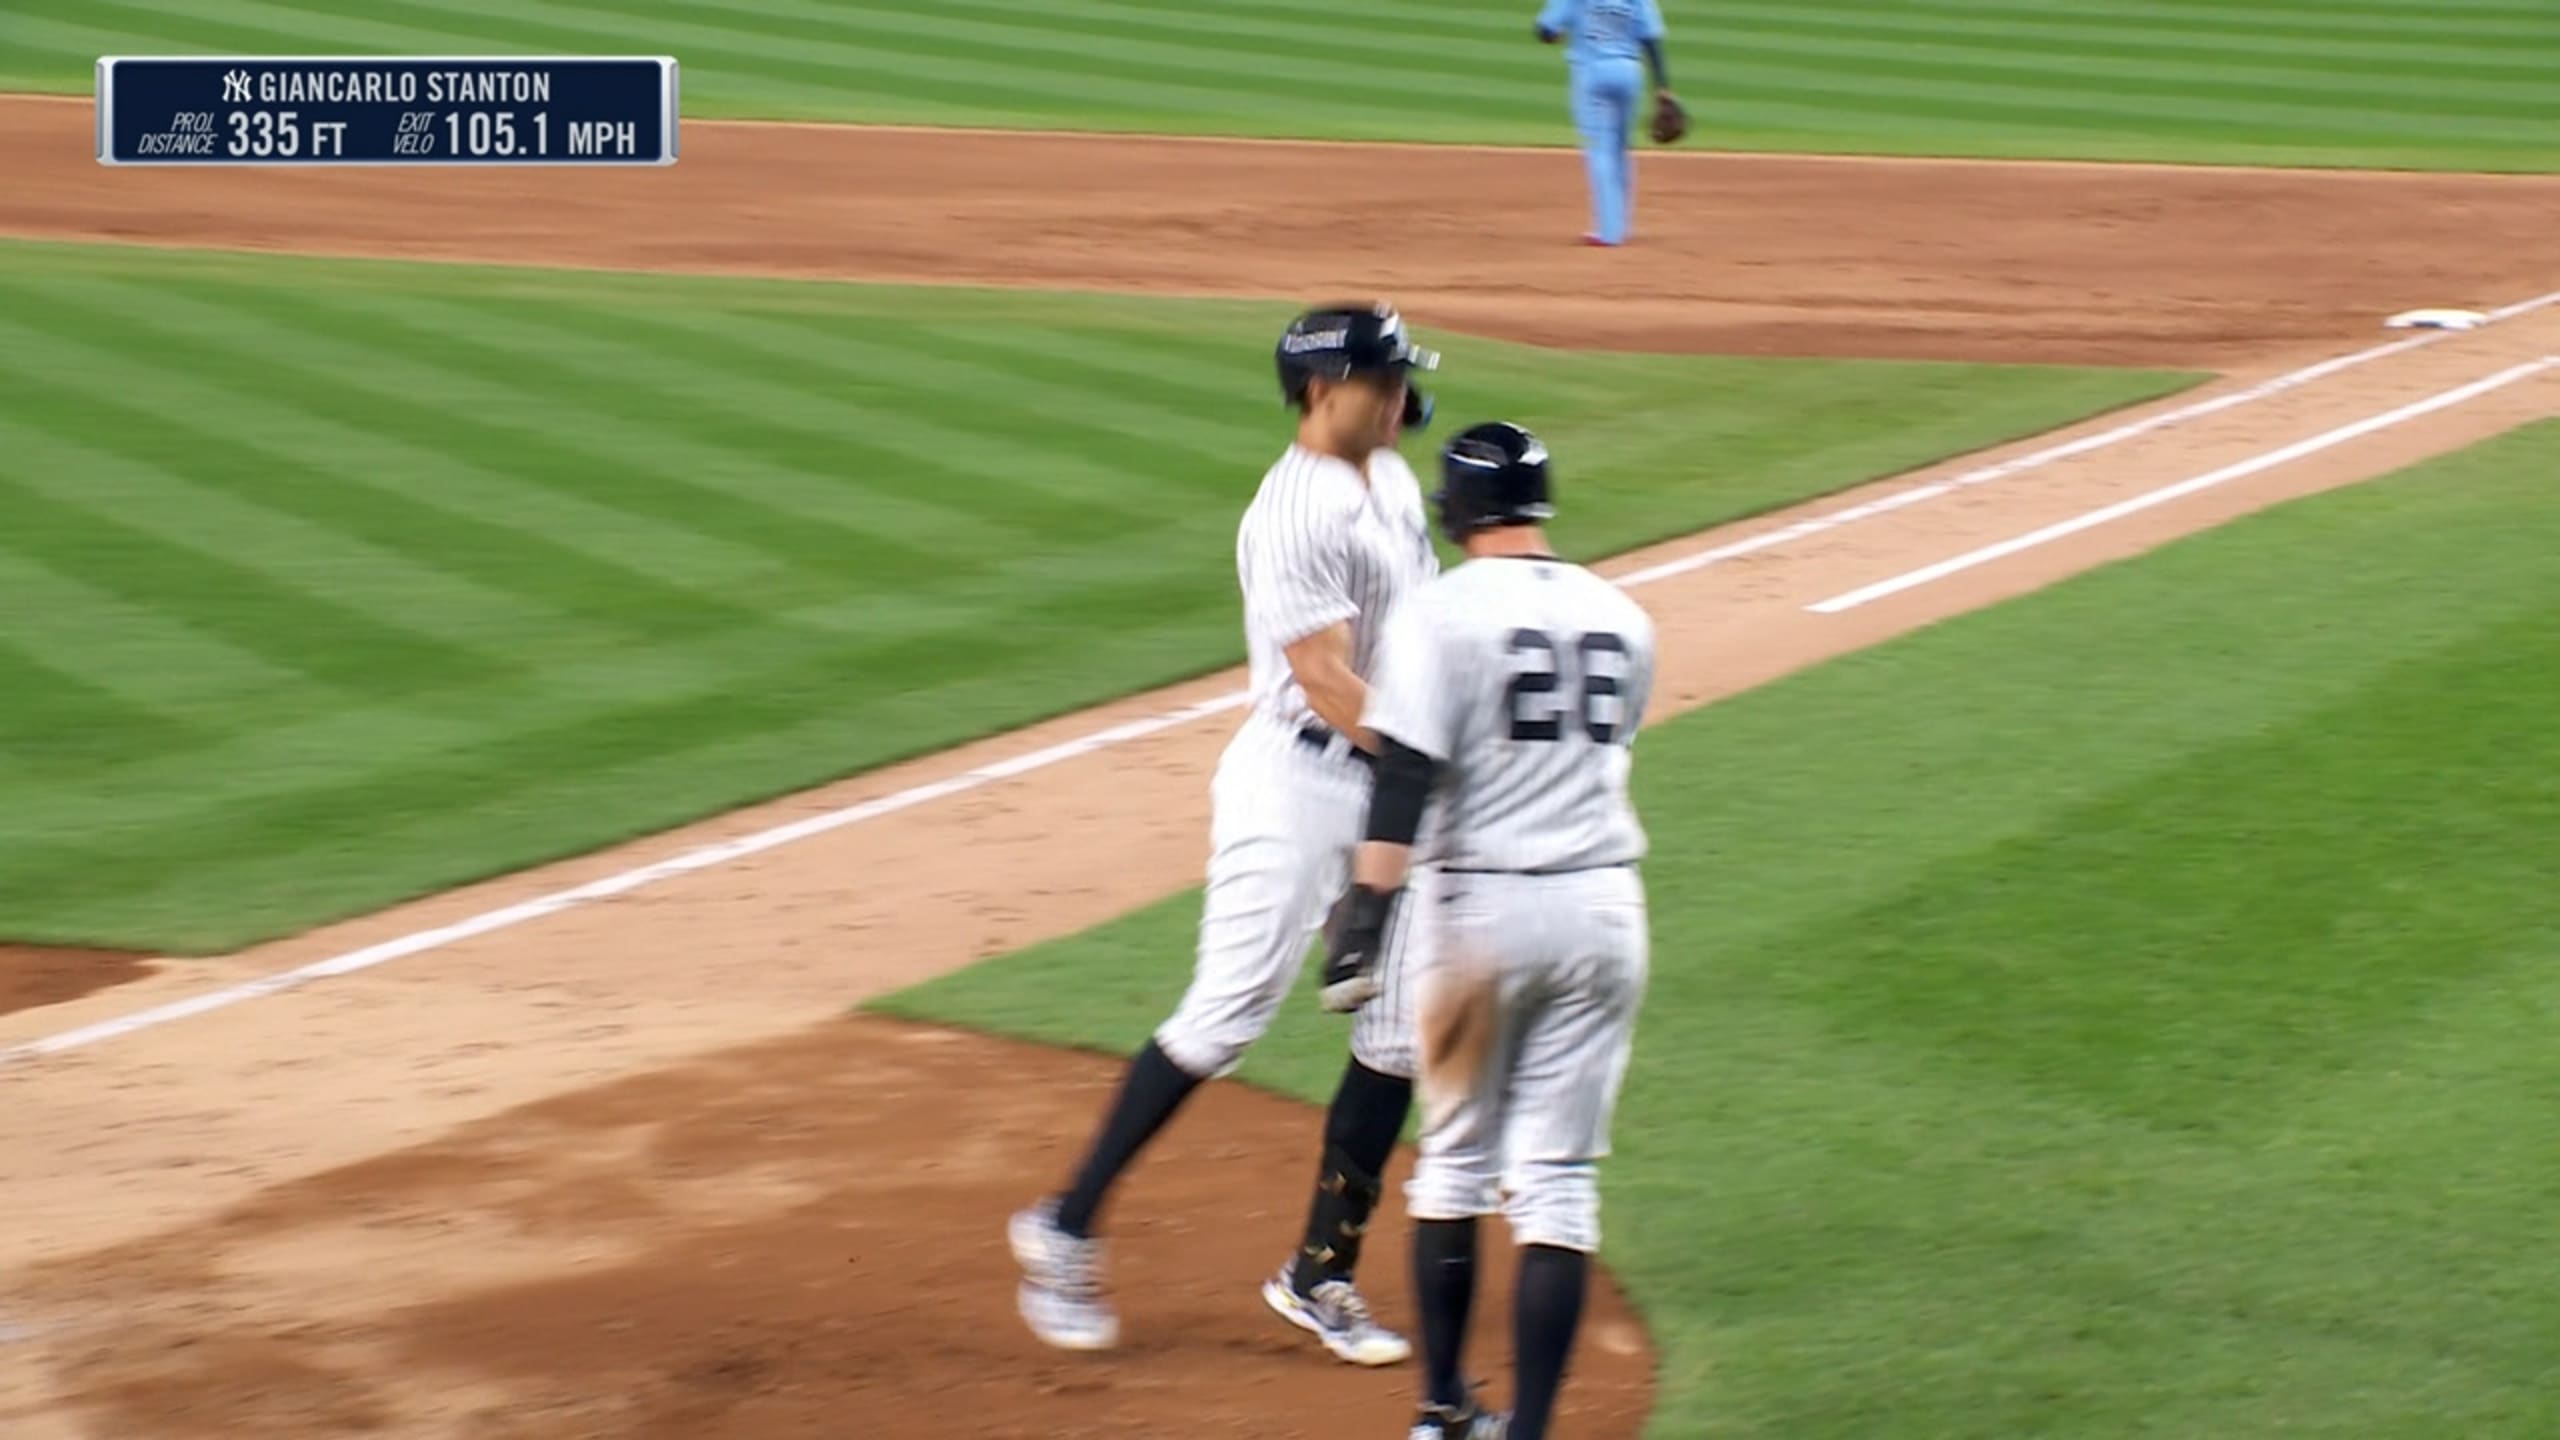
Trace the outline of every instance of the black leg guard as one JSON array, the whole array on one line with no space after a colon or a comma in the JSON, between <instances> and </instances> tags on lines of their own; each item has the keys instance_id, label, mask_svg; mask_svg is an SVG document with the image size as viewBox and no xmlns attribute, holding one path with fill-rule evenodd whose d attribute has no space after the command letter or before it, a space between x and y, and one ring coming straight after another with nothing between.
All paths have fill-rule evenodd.
<instances>
[{"instance_id":1,"label":"black leg guard","mask_svg":"<svg viewBox=\"0 0 2560 1440\"><path fill-rule=\"evenodd\" d=\"M1326 1278L1349 1278L1356 1269L1362 1238L1379 1199L1385 1168L1411 1108L1412 1081L1368 1068L1355 1058L1349 1061L1328 1112L1324 1152L1303 1243L1291 1274L1292 1285L1304 1296Z\"/></svg>"},{"instance_id":2,"label":"black leg guard","mask_svg":"<svg viewBox=\"0 0 2560 1440\"><path fill-rule=\"evenodd\" d=\"M1369 1222L1382 1193L1380 1176L1362 1168L1338 1145L1327 1146L1305 1234L1292 1274L1292 1285L1302 1295L1310 1294L1316 1285L1329 1278L1346 1278L1354 1272Z\"/></svg>"}]
</instances>

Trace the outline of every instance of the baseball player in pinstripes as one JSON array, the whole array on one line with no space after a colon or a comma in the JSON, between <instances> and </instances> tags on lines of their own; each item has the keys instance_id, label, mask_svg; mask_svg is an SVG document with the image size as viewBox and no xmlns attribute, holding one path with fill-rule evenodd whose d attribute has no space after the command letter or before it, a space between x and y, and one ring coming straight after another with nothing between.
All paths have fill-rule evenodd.
<instances>
[{"instance_id":1,"label":"baseball player in pinstripes","mask_svg":"<svg viewBox=\"0 0 2560 1440\"><path fill-rule=\"evenodd\" d=\"M1525 429L1497 422L1468 429L1444 451L1440 525L1468 559L1403 599L1383 636L1363 721L1380 748L1372 801L1328 967L1353 973L1374 972L1390 928L1399 929L1421 1034L1422 1152L1407 1187L1426 1388L1409 1440L1545 1440L1583 1308L1590 1256L1600 1241L1597 1180L1649 970L1648 913L1637 869L1647 838L1627 796L1632 746L1655 674L1652 621L1621 589L1552 555L1540 523L1552 514L1546 450ZM1520 1253L1515 1301L1516 1404L1508 1417L1479 1410L1460 1367L1473 1295L1478 1216L1505 1212Z\"/></svg>"},{"instance_id":2,"label":"baseball player in pinstripes","mask_svg":"<svg viewBox=\"0 0 2560 1440\"><path fill-rule=\"evenodd\" d=\"M1348 888L1350 860L1367 802L1375 742L1360 725L1366 674L1383 620L1399 595L1438 572L1417 477L1393 447L1404 429L1428 423L1429 399L1407 382L1412 371L1436 369L1438 355L1413 345L1395 308L1382 303L1313 309L1290 324L1275 351L1283 397L1300 411L1295 441L1269 469L1238 528L1237 561L1249 655L1251 706L1213 776L1212 848L1192 982L1175 1010L1137 1054L1069 1186L1012 1217L1008 1239L1025 1276L1017 1300L1026 1323L1045 1343L1075 1350L1114 1345L1119 1324L1101 1285L1095 1220L1110 1187L1201 1082L1228 1073L1269 1026L1302 966L1320 922ZM1374 1321L1352 1278L1385 1167L1411 1107L1414 1036L1393 946L1348 989L1326 987L1328 1009L1356 1009L1350 1058L1327 1119L1319 1171L1302 1245L1262 1289L1266 1303L1341 1359L1361 1365L1393 1365L1411 1355L1409 1342Z\"/></svg>"}]
</instances>

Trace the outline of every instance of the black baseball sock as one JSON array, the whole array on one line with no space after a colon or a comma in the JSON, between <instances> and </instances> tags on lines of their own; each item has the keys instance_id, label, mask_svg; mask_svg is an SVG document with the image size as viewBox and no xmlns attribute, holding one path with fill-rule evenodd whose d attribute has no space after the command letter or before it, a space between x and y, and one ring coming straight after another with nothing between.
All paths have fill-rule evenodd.
<instances>
[{"instance_id":1,"label":"black baseball sock","mask_svg":"<svg viewBox=\"0 0 2560 1440\"><path fill-rule=\"evenodd\" d=\"M1071 1236L1089 1237L1105 1195L1118 1176L1163 1127L1201 1081L1181 1069L1150 1039L1134 1057L1112 1106L1073 1183L1060 1199L1055 1222Z\"/></svg>"},{"instance_id":2,"label":"black baseball sock","mask_svg":"<svg viewBox=\"0 0 2560 1440\"><path fill-rule=\"evenodd\" d=\"M1584 1305L1588 1281L1588 1257L1579 1251L1533 1244L1521 1249L1514 1306L1515 1399L1509 1434L1511 1440L1545 1440L1554 1404L1562 1385Z\"/></svg>"},{"instance_id":3,"label":"black baseball sock","mask_svg":"<svg viewBox=\"0 0 2560 1440\"><path fill-rule=\"evenodd\" d=\"M1463 1405L1469 1396L1462 1362L1474 1292L1478 1221L1470 1218L1457 1220L1422 1220L1414 1224L1413 1259L1415 1292L1420 1318L1428 1403L1452 1406Z\"/></svg>"},{"instance_id":4,"label":"black baseball sock","mask_svg":"<svg viewBox=\"0 0 2560 1440\"><path fill-rule=\"evenodd\" d=\"M1292 1274L1292 1284L1303 1295L1327 1277L1349 1277L1356 1267L1363 1234L1379 1197L1383 1173L1408 1115L1413 1087L1411 1080L1371 1069L1356 1059L1349 1060L1328 1114L1323 1155L1303 1240Z\"/></svg>"}]
</instances>

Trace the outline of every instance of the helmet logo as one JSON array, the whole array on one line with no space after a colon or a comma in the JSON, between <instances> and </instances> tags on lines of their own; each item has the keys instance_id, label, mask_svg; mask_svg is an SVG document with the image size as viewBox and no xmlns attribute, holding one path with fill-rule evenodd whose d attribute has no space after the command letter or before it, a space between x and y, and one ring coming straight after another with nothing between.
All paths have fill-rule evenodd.
<instances>
[{"instance_id":1,"label":"helmet logo","mask_svg":"<svg viewBox=\"0 0 2560 1440\"><path fill-rule=\"evenodd\" d=\"M1329 330L1294 334L1283 337L1282 347L1284 352L1294 354L1317 350L1341 349L1349 339L1347 329L1337 328Z\"/></svg>"}]
</instances>

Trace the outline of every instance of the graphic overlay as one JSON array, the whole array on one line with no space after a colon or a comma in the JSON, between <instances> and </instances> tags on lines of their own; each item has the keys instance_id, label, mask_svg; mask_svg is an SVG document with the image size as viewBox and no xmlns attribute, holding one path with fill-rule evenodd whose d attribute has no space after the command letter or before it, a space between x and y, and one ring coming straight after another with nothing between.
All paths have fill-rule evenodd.
<instances>
[{"instance_id":1,"label":"graphic overlay","mask_svg":"<svg viewBox=\"0 0 2560 1440\"><path fill-rule=\"evenodd\" d=\"M98 62L96 103L99 162L110 165L665 165L677 160L678 62L672 57L527 57L105 57Z\"/></svg>"}]
</instances>

